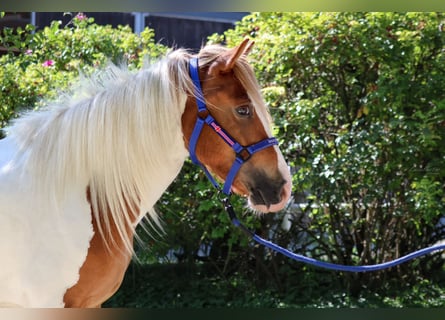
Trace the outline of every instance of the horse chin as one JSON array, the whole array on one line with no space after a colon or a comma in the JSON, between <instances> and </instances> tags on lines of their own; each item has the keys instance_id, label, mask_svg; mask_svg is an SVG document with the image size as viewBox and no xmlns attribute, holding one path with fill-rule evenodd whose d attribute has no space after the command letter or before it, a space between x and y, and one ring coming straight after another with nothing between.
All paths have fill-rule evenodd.
<instances>
[{"instance_id":1,"label":"horse chin","mask_svg":"<svg viewBox=\"0 0 445 320\"><path fill-rule=\"evenodd\" d=\"M268 206L263 204L253 204L249 197L248 202L248 206L252 209L257 212L264 213L272 213L277 212L283 209L286 205L287 201L283 201L279 203L275 204L272 204Z\"/></svg>"}]
</instances>

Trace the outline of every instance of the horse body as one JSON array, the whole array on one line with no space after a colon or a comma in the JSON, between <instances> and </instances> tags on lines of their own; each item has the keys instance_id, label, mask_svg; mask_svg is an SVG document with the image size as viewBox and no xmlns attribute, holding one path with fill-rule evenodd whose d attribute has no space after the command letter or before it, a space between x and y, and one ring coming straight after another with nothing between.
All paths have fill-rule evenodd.
<instances>
[{"instance_id":1,"label":"horse body","mask_svg":"<svg viewBox=\"0 0 445 320\"><path fill-rule=\"evenodd\" d=\"M194 87L188 72L188 65L191 55L183 50L177 50L148 68L134 73L111 66L109 71L93 78L88 86L48 109L23 116L9 130L8 136L0 142L0 305L18 305L26 307L98 307L118 289L133 254L133 241L136 225L146 216L159 223L152 208L179 172L188 153L187 149L194 124L199 115L195 107ZM217 46L201 50L199 56L203 64L199 69L204 97L212 114L243 145L247 146L270 137L269 118L252 71L242 56L248 51L246 40L238 48L230 49ZM248 197L251 208L264 212L281 210L290 196L291 178L283 158L275 145L255 154L239 169L231 189L236 193ZM196 155L201 163L223 181L236 155L213 131L206 127L202 131L196 147Z\"/></svg>"},{"instance_id":2,"label":"horse body","mask_svg":"<svg viewBox=\"0 0 445 320\"><path fill-rule=\"evenodd\" d=\"M77 282L79 275L78 270L85 260L89 242L93 234L89 205L84 196L84 190L78 185L71 185L68 191L69 196L59 204L63 211L56 211L40 200L42 199L30 188L32 176L21 166L20 162L11 162L14 151L17 147L12 138L6 138L0 141L1 156L0 165L0 254L1 258L0 279L0 305L12 303L16 305L31 307L63 307L62 297L65 291Z\"/></svg>"},{"instance_id":3,"label":"horse body","mask_svg":"<svg viewBox=\"0 0 445 320\"><path fill-rule=\"evenodd\" d=\"M107 249L106 241L101 237L96 223L91 214L91 206L88 197L88 179L81 179L69 185L63 200L56 204L50 202L42 201L42 197L31 188L34 177L18 160L12 161L17 151L17 145L11 136L0 140L1 157L0 162L0 251L2 265L0 273L0 305L12 304L28 307L98 306L115 292L122 280L125 271L131 259L131 253L125 250L125 246L119 238L116 229L112 232L117 240L111 251ZM177 166L168 166L158 172L152 191L143 202L148 206L140 209L133 219L135 227L178 173L187 154L183 144L176 146ZM128 235L132 241L134 230L128 230ZM158 175L165 179L159 181Z\"/></svg>"}]
</instances>

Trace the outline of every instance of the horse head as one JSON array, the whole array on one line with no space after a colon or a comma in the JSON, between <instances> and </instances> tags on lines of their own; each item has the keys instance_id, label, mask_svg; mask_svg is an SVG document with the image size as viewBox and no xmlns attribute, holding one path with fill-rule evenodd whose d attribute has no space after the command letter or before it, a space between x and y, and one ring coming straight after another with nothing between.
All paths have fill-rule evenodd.
<instances>
[{"instance_id":1,"label":"horse head","mask_svg":"<svg viewBox=\"0 0 445 320\"><path fill-rule=\"evenodd\" d=\"M186 146L190 151L193 161L194 157L207 170L223 181L230 179L230 191L248 198L249 207L261 212L275 212L281 210L287 202L291 193L291 176L287 165L271 133L270 126L270 117L253 70L246 58L254 43L246 39L237 47L230 49L219 46L209 46L202 48L196 59L198 80L196 86L200 88L187 99L185 110L182 116L182 127ZM196 134L197 122L205 123Z\"/></svg>"}]
</instances>

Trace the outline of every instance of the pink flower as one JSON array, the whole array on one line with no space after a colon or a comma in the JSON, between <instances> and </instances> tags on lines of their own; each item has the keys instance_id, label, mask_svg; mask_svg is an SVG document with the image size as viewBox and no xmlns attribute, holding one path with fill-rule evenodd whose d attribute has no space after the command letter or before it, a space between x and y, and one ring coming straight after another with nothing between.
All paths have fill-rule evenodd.
<instances>
[{"instance_id":1,"label":"pink flower","mask_svg":"<svg viewBox=\"0 0 445 320\"><path fill-rule=\"evenodd\" d=\"M27 49L25 52L25 55L32 55L33 51L31 49Z\"/></svg>"},{"instance_id":2,"label":"pink flower","mask_svg":"<svg viewBox=\"0 0 445 320\"><path fill-rule=\"evenodd\" d=\"M55 64L54 60L49 59L51 60L46 60L42 65L42 66L47 67L53 66Z\"/></svg>"},{"instance_id":3,"label":"pink flower","mask_svg":"<svg viewBox=\"0 0 445 320\"><path fill-rule=\"evenodd\" d=\"M87 18L87 16L83 13L79 12L76 16L77 19L79 20L83 20Z\"/></svg>"}]
</instances>

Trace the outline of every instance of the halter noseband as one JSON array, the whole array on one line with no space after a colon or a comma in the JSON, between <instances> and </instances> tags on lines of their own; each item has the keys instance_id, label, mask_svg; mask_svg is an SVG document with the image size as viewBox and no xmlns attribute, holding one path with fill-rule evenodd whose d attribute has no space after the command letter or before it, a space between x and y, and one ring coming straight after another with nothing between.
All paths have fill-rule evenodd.
<instances>
[{"instance_id":1,"label":"halter noseband","mask_svg":"<svg viewBox=\"0 0 445 320\"><path fill-rule=\"evenodd\" d=\"M190 157L193 163L201 166L206 175L213 185L219 190L221 190L219 185L203 164L197 159L196 152L196 147L199 137L204 126L206 124L216 132L234 151L236 156L231 168L225 180L222 191L226 195L231 195L231 187L237 173L242 165L255 153L272 146L278 144L277 139L273 137L262 140L248 146L243 146L230 136L217 122L211 115L206 105L200 83L198 65L198 58L192 58L190 61L190 75L194 84L196 100L198 111L198 116L189 143L189 149ZM203 114L208 114L204 117L202 117Z\"/></svg>"}]
</instances>

